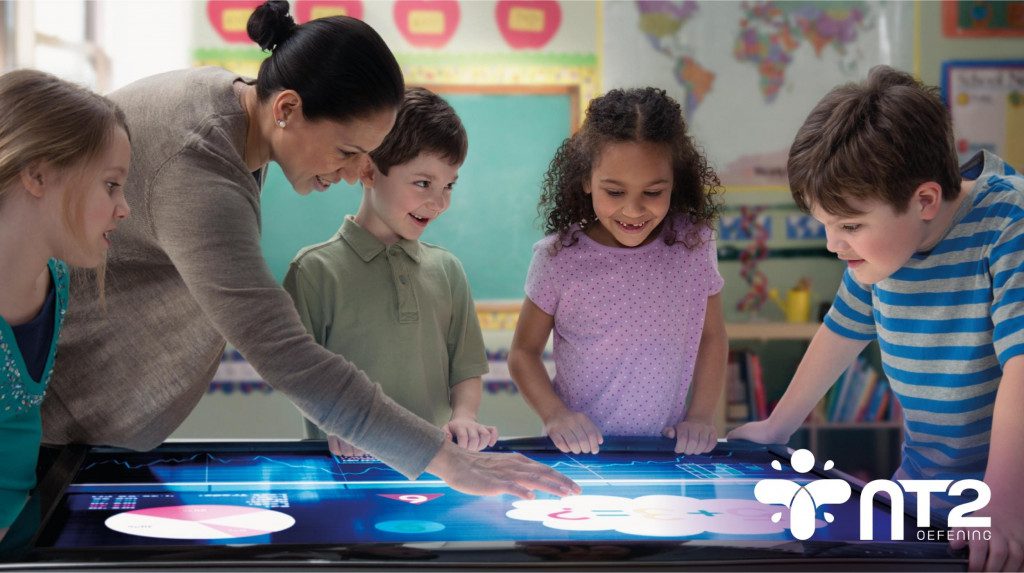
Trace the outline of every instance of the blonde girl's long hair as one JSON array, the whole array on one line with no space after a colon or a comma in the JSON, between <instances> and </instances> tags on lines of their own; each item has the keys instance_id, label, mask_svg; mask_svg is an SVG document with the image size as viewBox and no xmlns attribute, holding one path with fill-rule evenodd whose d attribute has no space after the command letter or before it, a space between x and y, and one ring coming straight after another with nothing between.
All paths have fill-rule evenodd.
<instances>
[{"instance_id":1,"label":"blonde girl's long hair","mask_svg":"<svg viewBox=\"0 0 1024 573\"><path fill-rule=\"evenodd\" d=\"M83 237L82 202L82 186L73 184L82 170L104 152L117 127L128 133L126 118L122 110L110 100L87 89L44 72L23 68L0 75L0 210L17 185L22 170L38 162L48 162L72 182L63 198L62 217L72 237L79 239ZM104 270L102 265L97 270L99 293L102 298Z\"/></svg>"}]
</instances>

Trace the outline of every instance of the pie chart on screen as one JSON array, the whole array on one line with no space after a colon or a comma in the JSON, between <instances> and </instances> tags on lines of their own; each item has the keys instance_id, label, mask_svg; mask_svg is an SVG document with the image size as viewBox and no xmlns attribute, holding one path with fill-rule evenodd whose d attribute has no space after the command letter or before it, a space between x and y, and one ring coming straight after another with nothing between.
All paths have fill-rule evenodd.
<instances>
[{"instance_id":1,"label":"pie chart on screen","mask_svg":"<svg viewBox=\"0 0 1024 573\"><path fill-rule=\"evenodd\" d=\"M179 505L129 511L111 516L104 523L110 529L124 534L163 539L189 539L193 540L242 538L270 534L290 528L295 522L294 518L282 512L253 507L226 505Z\"/></svg>"}]
</instances>

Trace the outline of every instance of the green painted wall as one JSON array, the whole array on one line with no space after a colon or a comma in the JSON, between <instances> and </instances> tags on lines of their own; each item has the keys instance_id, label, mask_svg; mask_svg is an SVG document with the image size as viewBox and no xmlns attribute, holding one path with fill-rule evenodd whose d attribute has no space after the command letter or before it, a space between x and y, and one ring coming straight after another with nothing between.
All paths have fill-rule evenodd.
<instances>
[{"instance_id":1,"label":"green painted wall","mask_svg":"<svg viewBox=\"0 0 1024 573\"><path fill-rule=\"evenodd\" d=\"M459 114L467 130L470 143L468 157L461 170L449 210L429 226L421 240L448 248L463 262L476 300L520 299L534 243L542 237L536 218L541 179L556 149L569 134L571 103L569 95L499 95L452 94L445 96ZM263 222L263 248L275 277L282 279L292 258L301 247L329 239L338 229L345 215L356 213L362 197L362 188L342 183L325 192L302 197L293 192L276 163L272 164L262 196Z\"/></svg>"}]
</instances>

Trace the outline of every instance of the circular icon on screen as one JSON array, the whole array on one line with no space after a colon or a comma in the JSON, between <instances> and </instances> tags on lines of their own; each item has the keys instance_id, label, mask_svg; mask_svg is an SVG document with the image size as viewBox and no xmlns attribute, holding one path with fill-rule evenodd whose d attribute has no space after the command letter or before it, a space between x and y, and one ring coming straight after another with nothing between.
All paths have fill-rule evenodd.
<instances>
[{"instance_id":1,"label":"circular icon on screen","mask_svg":"<svg viewBox=\"0 0 1024 573\"><path fill-rule=\"evenodd\" d=\"M282 512L253 507L225 505L181 505L133 510L111 516L105 522L106 527L117 532L139 536L166 539L229 539L250 537L270 534L290 528L295 522L294 518Z\"/></svg>"},{"instance_id":2,"label":"circular icon on screen","mask_svg":"<svg viewBox=\"0 0 1024 573\"><path fill-rule=\"evenodd\" d=\"M394 520L375 523L375 528L384 532L404 534L418 534L438 532L446 528L440 523L430 521L408 520Z\"/></svg>"}]
</instances>

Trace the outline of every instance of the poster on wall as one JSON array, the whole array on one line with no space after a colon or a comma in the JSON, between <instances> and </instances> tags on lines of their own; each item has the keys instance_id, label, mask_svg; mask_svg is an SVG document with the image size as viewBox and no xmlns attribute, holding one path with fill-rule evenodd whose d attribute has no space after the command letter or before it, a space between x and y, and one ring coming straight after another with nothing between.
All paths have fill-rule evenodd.
<instances>
[{"instance_id":1,"label":"poster on wall","mask_svg":"<svg viewBox=\"0 0 1024 573\"><path fill-rule=\"evenodd\" d=\"M363 20L377 31L395 54L410 85L506 86L572 86L577 92L578 114L582 115L589 100L597 94L600 82L597 48L599 7L594 0L561 1L555 0L291 0L291 12L298 24L326 16L345 15ZM246 24L252 12L264 0L208 0L193 4L192 63L197 66L220 66L247 76L254 76L266 54L247 37Z\"/></svg>"},{"instance_id":2,"label":"poster on wall","mask_svg":"<svg viewBox=\"0 0 1024 573\"><path fill-rule=\"evenodd\" d=\"M605 30L603 75L605 88L651 85L660 87L681 102L692 131L728 190L778 189L787 187L786 166L789 146L799 126L819 99L835 85L863 79L874 64L887 64L911 71L913 59L913 6L908 3L871 1L803 2L610 2L605 5Z\"/></svg>"},{"instance_id":3,"label":"poster on wall","mask_svg":"<svg viewBox=\"0 0 1024 573\"><path fill-rule=\"evenodd\" d=\"M952 37L991 37L1024 36L1024 1L1016 0L1011 1L1001 0L948 0L943 2L942 21L944 35Z\"/></svg>"},{"instance_id":4,"label":"poster on wall","mask_svg":"<svg viewBox=\"0 0 1024 573\"><path fill-rule=\"evenodd\" d=\"M411 46L422 48L442 48L451 40L459 26L461 16L460 5L457 0L397 0L394 4L393 10L394 26Z\"/></svg>"},{"instance_id":5,"label":"poster on wall","mask_svg":"<svg viewBox=\"0 0 1024 573\"><path fill-rule=\"evenodd\" d=\"M264 0L209 0L206 4L205 16L210 27L224 43L248 45L252 43L246 31L247 22L254 9L262 4ZM293 17L300 24L314 19L340 15L361 19L363 15L363 5L361 0L296 0L293 4Z\"/></svg>"},{"instance_id":6,"label":"poster on wall","mask_svg":"<svg viewBox=\"0 0 1024 573\"><path fill-rule=\"evenodd\" d=\"M456 61L460 58L468 58L483 65L494 65L496 56L512 56L512 61L553 65L593 57L595 49L597 7L594 1L563 2L554 0L375 0L292 0L291 11L297 23L328 16L345 15L361 19L373 26L397 55L415 54L421 59L424 54L443 55ZM264 0L209 0L195 4L195 26L192 40L193 52L200 52L199 59L221 55L237 61L240 50L260 54L246 34L246 23L252 12Z\"/></svg>"},{"instance_id":7,"label":"poster on wall","mask_svg":"<svg viewBox=\"0 0 1024 573\"><path fill-rule=\"evenodd\" d=\"M961 164L982 149L993 152L1018 169L1024 166L1024 60L1005 61L948 61L943 64L941 88L943 97L950 109L953 121L956 145Z\"/></svg>"}]
</instances>

